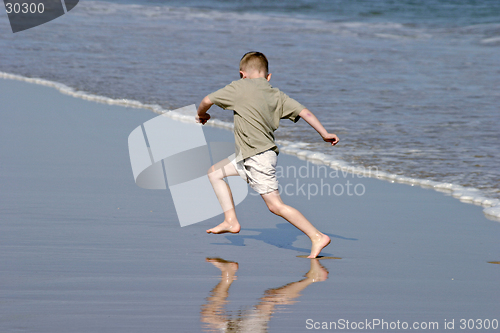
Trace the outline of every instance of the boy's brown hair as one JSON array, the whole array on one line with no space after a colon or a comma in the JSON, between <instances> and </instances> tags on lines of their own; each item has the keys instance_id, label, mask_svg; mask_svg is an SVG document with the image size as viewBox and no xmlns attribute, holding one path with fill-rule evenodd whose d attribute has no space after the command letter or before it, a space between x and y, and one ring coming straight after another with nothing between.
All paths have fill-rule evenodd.
<instances>
[{"instance_id":1,"label":"boy's brown hair","mask_svg":"<svg viewBox=\"0 0 500 333\"><path fill-rule=\"evenodd\" d=\"M252 51L247 53L241 58L240 63L240 71L248 71L252 69L261 72L262 70L267 78L268 73L268 61L265 55L260 52L256 52Z\"/></svg>"}]
</instances>

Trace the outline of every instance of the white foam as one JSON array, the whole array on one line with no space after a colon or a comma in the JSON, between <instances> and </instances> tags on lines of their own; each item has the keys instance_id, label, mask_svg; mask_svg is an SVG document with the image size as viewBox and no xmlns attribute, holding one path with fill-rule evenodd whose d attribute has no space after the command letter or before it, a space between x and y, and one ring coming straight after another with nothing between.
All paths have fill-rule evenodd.
<instances>
[{"instance_id":1,"label":"white foam","mask_svg":"<svg viewBox=\"0 0 500 333\"><path fill-rule=\"evenodd\" d=\"M395 39L397 40L407 38L404 36L391 34L383 33L376 33L374 34L376 37L390 39Z\"/></svg>"},{"instance_id":2,"label":"white foam","mask_svg":"<svg viewBox=\"0 0 500 333\"><path fill-rule=\"evenodd\" d=\"M498 199L494 199L488 198L485 200L483 200L481 204L484 206L489 207L494 207L500 205L500 200Z\"/></svg>"},{"instance_id":3,"label":"white foam","mask_svg":"<svg viewBox=\"0 0 500 333\"><path fill-rule=\"evenodd\" d=\"M447 193L465 203L471 203L485 207L484 213L490 218L500 220L500 200L485 197L483 193L478 189L445 182L439 182L427 179L420 179L398 175L363 167L354 166L342 160L336 159L332 156L317 152L312 152L307 149L309 144L302 142L297 142L291 143L288 141L281 141L282 147L279 149L284 153L297 156L300 158L308 160L312 162L319 162L328 165L333 169L341 170L345 173L360 175L367 177L372 177L393 182L420 186L426 188L431 188L437 191Z\"/></svg>"},{"instance_id":4,"label":"white foam","mask_svg":"<svg viewBox=\"0 0 500 333\"><path fill-rule=\"evenodd\" d=\"M500 36L495 37L487 38L486 38L482 40L481 39L481 43L485 44L500 43Z\"/></svg>"},{"instance_id":5,"label":"white foam","mask_svg":"<svg viewBox=\"0 0 500 333\"><path fill-rule=\"evenodd\" d=\"M168 111L163 109L160 105L145 104L138 101L126 99L113 99L108 97L86 93L82 91L78 91L61 83L37 78L30 78L4 72L0 72L0 78L16 80L40 85L54 88L62 93L73 97L105 104L137 108L148 109L156 113L162 114Z\"/></svg>"},{"instance_id":6,"label":"white foam","mask_svg":"<svg viewBox=\"0 0 500 333\"><path fill-rule=\"evenodd\" d=\"M383 28L400 29L404 28L404 25L400 23L388 22L342 22L337 24L347 27L354 28L375 28L375 27L379 28Z\"/></svg>"},{"instance_id":7,"label":"white foam","mask_svg":"<svg viewBox=\"0 0 500 333\"><path fill-rule=\"evenodd\" d=\"M439 183L434 186L434 187L439 190L443 190L446 191L451 192L462 189L462 186L450 183Z\"/></svg>"},{"instance_id":8,"label":"white foam","mask_svg":"<svg viewBox=\"0 0 500 333\"><path fill-rule=\"evenodd\" d=\"M279 149L284 153L295 156L314 162L328 165L332 168L341 170L346 173L353 174L362 175L366 177L373 177L389 181L425 187L430 187L438 191L450 193L454 197L464 202L471 203L487 207L483 211L485 215L489 218L500 221L500 200L491 198L485 197L480 190L451 183L444 183L428 180L406 177L376 170L376 171L362 167L354 166L344 161L325 154L308 150L310 144L303 142L292 142L283 140L279 142L283 146ZM113 99L108 97L91 94L82 91L78 91L61 83L37 78L30 78L4 72L0 72L0 78L22 81L41 85L57 89L61 93L86 100L112 105L117 105L136 108L147 109L159 114L164 114L174 119L185 122L195 123L195 119L193 114L183 114L179 112L163 109L160 105L142 103L138 101L125 99ZM234 126L232 123L224 122L216 119L207 121L207 125L232 130Z\"/></svg>"},{"instance_id":9,"label":"white foam","mask_svg":"<svg viewBox=\"0 0 500 333\"><path fill-rule=\"evenodd\" d=\"M496 206L484 209L483 211L485 215L493 220L498 221L500 222L500 205L496 205Z\"/></svg>"},{"instance_id":10,"label":"white foam","mask_svg":"<svg viewBox=\"0 0 500 333\"><path fill-rule=\"evenodd\" d=\"M4 72L0 72L0 78L7 79L16 80L40 85L54 88L64 94L74 97L86 100L105 104L122 106L150 110L158 114L164 114L167 116L179 121L191 123L196 123L195 119L195 115L182 113L165 109L156 104L147 104L139 101L126 99L114 99L107 97L88 93L74 89L61 83L38 78L30 78ZM207 125L229 129L233 129L233 124L217 120L208 120Z\"/></svg>"}]
</instances>

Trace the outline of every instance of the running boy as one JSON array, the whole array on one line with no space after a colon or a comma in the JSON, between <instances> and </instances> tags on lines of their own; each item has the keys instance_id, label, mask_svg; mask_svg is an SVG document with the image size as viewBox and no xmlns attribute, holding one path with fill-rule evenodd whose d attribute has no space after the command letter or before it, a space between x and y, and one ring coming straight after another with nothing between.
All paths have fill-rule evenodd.
<instances>
[{"instance_id":1,"label":"running boy","mask_svg":"<svg viewBox=\"0 0 500 333\"><path fill-rule=\"evenodd\" d=\"M278 190L278 182L275 174L276 170L277 156L279 152L275 143L274 132L278 127L280 119L289 119L295 122L302 118L318 132L324 141L329 142L333 145L337 144L339 140L335 134L328 133L314 114L299 103L268 83L271 77L268 71L268 61L264 54L257 52L249 52L244 55L240 62L240 79L205 97L201 102L198 109L196 118L197 122L204 124L211 118L207 112L214 103L222 108L234 111L234 131L236 147L236 153L212 166L208 172L208 176L224 212L225 217L223 222L217 226L208 230L207 233L238 233L241 228L236 216L231 190L223 178L240 175L257 192L261 195L270 211L275 214L282 217L307 235L312 243L311 253L307 258L316 258L324 247L330 243L330 238L316 229L298 210L283 203Z\"/></svg>"}]
</instances>

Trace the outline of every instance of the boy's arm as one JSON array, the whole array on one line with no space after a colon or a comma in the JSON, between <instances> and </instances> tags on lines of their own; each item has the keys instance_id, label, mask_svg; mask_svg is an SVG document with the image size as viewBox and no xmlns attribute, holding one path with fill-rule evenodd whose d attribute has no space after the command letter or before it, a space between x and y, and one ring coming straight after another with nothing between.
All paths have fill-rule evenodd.
<instances>
[{"instance_id":1,"label":"boy's arm","mask_svg":"<svg viewBox=\"0 0 500 333\"><path fill-rule=\"evenodd\" d=\"M214 103L213 104L207 95L200 103L197 112L196 121L197 123L201 123L203 125L210 119L210 115L207 112Z\"/></svg>"},{"instance_id":2,"label":"boy's arm","mask_svg":"<svg viewBox=\"0 0 500 333\"><path fill-rule=\"evenodd\" d=\"M321 123L316 117L313 113L306 108L304 108L298 115L302 118L312 127L319 133L325 142L329 142L333 145L332 146L337 144L339 141L338 137L334 134L332 133L328 133Z\"/></svg>"}]
</instances>

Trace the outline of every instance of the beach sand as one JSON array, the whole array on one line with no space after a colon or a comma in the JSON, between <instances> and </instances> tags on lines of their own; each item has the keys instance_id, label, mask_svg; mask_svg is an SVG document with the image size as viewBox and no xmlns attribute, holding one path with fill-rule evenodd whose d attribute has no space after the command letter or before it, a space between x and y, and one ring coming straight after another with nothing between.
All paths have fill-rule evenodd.
<instances>
[{"instance_id":1,"label":"beach sand","mask_svg":"<svg viewBox=\"0 0 500 333\"><path fill-rule=\"evenodd\" d=\"M282 200L298 209L333 240L321 255L340 259L311 260L296 257L310 252L309 240L285 221L268 212L261 198L251 194L236 208L243 229L238 235L207 235L204 230L221 222L221 216L181 228L168 190L144 190L134 183L128 154L127 139L131 131L156 115L151 111L89 102L62 94L52 88L18 81L0 79L1 168L0 229L0 332L191 332L215 331L229 325L233 332L309 332L314 322L371 322L378 319L387 323L437 323L440 332L454 320L454 330L460 330L460 319L500 320L500 265L488 263L500 260L500 224L485 218L480 207L464 203L436 191L351 175L341 176L313 177L312 172L318 166L281 153L278 161L284 172L302 169L302 175L279 178L283 187L290 184ZM232 132L211 127L203 127L209 141L231 140ZM307 189L310 184L322 185L325 193L308 196ZM329 195L325 184L340 193ZM379 326L374 331L388 331ZM349 196L347 181L352 185Z\"/></svg>"}]
</instances>

